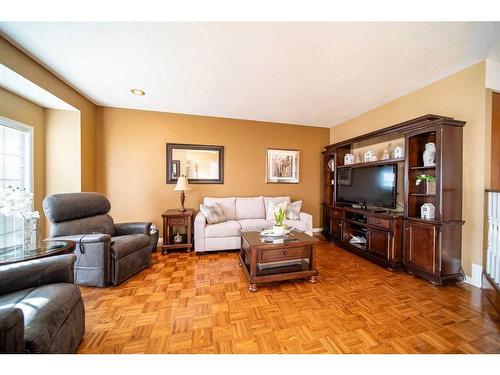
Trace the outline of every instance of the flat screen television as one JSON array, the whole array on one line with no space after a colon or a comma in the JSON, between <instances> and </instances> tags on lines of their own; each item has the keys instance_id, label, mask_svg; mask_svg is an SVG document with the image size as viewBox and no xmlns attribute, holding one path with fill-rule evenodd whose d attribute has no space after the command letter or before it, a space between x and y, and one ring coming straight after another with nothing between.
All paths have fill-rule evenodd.
<instances>
[{"instance_id":1,"label":"flat screen television","mask_svg":"<svg viewBox=\"0 0 500 375\"><path fill-rule=\"evenodd\" d=\"M397 182L397 164L382 165L353 168L343 168L338 170L337 175L338 180L337 185L337 202L348 204L359 204L387 208L396 208Z\"/></svg>"}]
</instances>

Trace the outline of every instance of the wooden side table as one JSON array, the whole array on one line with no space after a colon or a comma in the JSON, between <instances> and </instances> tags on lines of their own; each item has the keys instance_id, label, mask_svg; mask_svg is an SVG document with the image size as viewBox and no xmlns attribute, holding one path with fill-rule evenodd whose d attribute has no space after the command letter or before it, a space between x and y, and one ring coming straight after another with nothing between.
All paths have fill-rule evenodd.
<instances>
[{"instance_id":1,"label":"wooden side table","mask_svg":"<svg viewBox=\"0 0 500 375\"><path fill-rule=\"evenodd\" d=\"M185 249L189 252L193 249L192 234L194 211L193 209L186 209L186 211L180 211L177 209L169 209L162 214L163 222L163 243L161 247L162 253L165 254L170 250L177 249ZM186 227L186 234L182 235L183 239L182 243L174 243L174 232L171 228L177 227L182 226Z\"/></svg>"}]
</instances>

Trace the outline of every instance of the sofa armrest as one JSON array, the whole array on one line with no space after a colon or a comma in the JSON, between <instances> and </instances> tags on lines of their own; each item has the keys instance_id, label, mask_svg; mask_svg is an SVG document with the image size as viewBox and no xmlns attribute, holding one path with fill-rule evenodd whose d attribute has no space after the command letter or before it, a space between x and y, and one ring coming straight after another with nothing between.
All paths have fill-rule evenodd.
<instances>
[{"instance_id":1,"label":"sofa armrest","mask_svg":"<svg viewBox=\"0 0 500 375\"><path fill-rule=\"evenodd\" d=\"M24 315L21 309L17 308L5 308L0 310L0 353L24 353Z\"/></svg>"},{"instance_id":2,"label":"sofa armrest","mask_svg":"<svg viewBox=\"0 0 500 375\"><path fill-rule=\"evenodd\" d=\"M149 236L150 232L151 222L132 222L128 223L115 223L114 228L115 226L115 235L119 236L123 235L134 234L144 234Z\"/></svg>"},{"instance_id":3,"label":"sofa armrest","mask_svg":"<svg viewBox=\"0 0 500 375\"><path fill-rule=\"evenodd\" d=\"M313 219L312 215L304 212L301 212L300 215L300 220L301 222L305 222L305 232L310 235L312 236L313 223Z\"/></svg>"},{"instance_id":4,"label":"sofa armrest","mask_svg":"<svg viewBox=\"0 0 500 375\"><path fill-rule=\"evenodd\" d=\"M76 259L75 255L71 254L55 256L2 266L0 266L0 295L6 294L25 289L53 283L74 283L74 276L73 272L74 263Z\"/></svg>"},{"instance_id":5,"label":"sofa armrest","mask_svg":"<svg viewBox=\"0 0 500 375\"><path fill-rule=\"evenodd\" d=\"M195 218L194 223L194 243L195 251L197 252L201 252L205 251L205 237L206 217L200 212L199 211Z\"/></svg>"}]
</instances>

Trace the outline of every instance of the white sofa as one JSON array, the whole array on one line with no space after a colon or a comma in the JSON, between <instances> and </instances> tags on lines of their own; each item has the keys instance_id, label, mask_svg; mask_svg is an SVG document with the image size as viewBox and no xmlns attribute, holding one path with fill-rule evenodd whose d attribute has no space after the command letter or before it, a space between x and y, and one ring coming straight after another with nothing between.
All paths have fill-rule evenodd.
<instances>
[{"instance_id":1,"label":"white sofa","mask_svg":"<svg viewBox=\"0 0 500 375\"><path fill-rule=\"evenodd\" d=\"M266 220L267 207L271 201L278 202L285 200L290 203L290 197L229 197L221 198L205 197L203 203L208 206L218 204L221 208L223 213L228 220L224 222L210 225L208 225L205 217L200 211L196 216L194 224L194 243L196 252L214 251L221 250L239 249L241 245L241 241L240 230L261 230L272 227L273 222ZM285 219L284 224L312 235L312 215L302 212L300 214L300 220L291 220Z\"/></svg>"}]
</instances>

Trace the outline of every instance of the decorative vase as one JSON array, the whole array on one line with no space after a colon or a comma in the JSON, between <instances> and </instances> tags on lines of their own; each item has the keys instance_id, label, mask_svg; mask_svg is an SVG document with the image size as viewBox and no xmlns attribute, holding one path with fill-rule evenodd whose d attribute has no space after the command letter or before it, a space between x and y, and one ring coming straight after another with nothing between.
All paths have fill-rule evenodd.
<instances>
[{"instance_id":1,"label":"decorative vase","mask_svg":"<svg viewBox=\"0 0 500 375\"><path fill-rule=\"evenodd\" d=\"M436 182L435 180L433 181L426 181L426 194L435 194L436 192Z\"/></svg>"},{"instance_id":2,"label":"decorative vase","mask_svg":"<svg viewBox=\"0 0 500 375\"><path fill-rule=\"evenodd\" d=\"M10 241L7 241L8 244L15 247L20 247L22 248L24 244L24 226L23 219L18 217L15 215L13 216L12 225L12 236Z\"/></svg>"},{"instance_id":3,"label":"decorative vase","mask_svg":"<svg viewBox=\"0 0 500 375\"><path fill-rule=\"evenodd\" d=\"M435 166L436 164L435 160L436 150L436 145L432 142L428 142L430 143L425 144L425 150L422 157L424 166Z\"/></svg>"},{"instance_id":4,"label":"decorative vase","mask_svg":"<svg viewBox=\"0 0 500 375\"><path fill-rule=\"evenodd\" d=\"M177 233L174 237L174 243L182 243L182 236L178 231Z\"/></svg>"},{"instance_id":5,"label":"decorative vase","mask_svg":"<svg viewBox=\"0 0 500 375\"><path fill-rule=\"evenodd\" d=\"M22 222L22 232L23 240L22 242L24 250L33 251L39 248L40 244L40 239L39 232L40 234L39 222L39 218L31 218L29 219L24 219Z\"/></svg>"},{"instance_id":6,"label":"decorative vase","mask_svg":"<svg viewBox=\"0 0 500 375\"><path fill-rule=\"evenodd\" d=\"M328 161L328 165L330 169L331 172L335 171L334 170L334 160L333 158Z\"/></svg>"},{"instance_id":7,"label":"decorative vase","mask_svg":"<svg viewBox=\"0 0 500 375\"><path fill-rule=\"evenodd\" d=\"M273 228L273 233L277 234L275 235L280 235L284 234L285 230L285 227L284 226L280 226L274 225Z\"/></svg>"}]
</instances>

